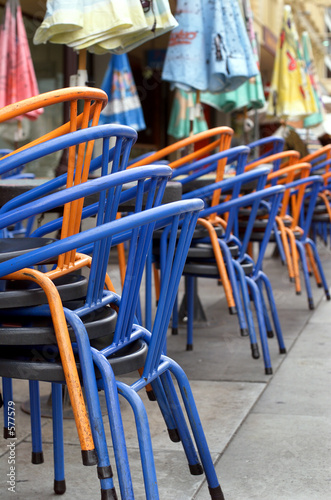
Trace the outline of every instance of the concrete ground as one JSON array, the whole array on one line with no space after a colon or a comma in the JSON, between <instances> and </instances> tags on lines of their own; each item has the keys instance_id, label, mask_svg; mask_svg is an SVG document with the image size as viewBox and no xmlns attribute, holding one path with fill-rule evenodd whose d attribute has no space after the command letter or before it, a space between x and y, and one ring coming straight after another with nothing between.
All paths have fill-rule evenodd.
<instances>
[{"instance_id":1,"label":"concrete ground","mask_svg":"<svg viewBox=\"0 0 331 500\"><path fill-rule=\"evenodd\" d=\"M265 264L265 269L271 280L287 349L287 355L279 355L276 340L270 338L269 343L273 367L273 375L265 376L262 359L256 360L251 359L248 338L240 336L236 317L228 314L222 288L214 281L199 279L199 293L208 321L195 324L193 352L186 352L185 325L180 326L179 335L168 337L168 352L185 370L189 378L218 475L226 500L326 500L331 498L331 427L330 423L331 403L331 303L325 301L322 290L313 285L316 309L309 312L305 293L298 297L287 277L286 270L270 252ZM14 390L17 436L15 448L16 474L16 493L8 491L8 481L10 449L6 440L0 441L0 499L54 499L53 486L52 427L50 418L42 419L45 462L41 465L30 464L31 448L30 417L19 408L28 397L28 382L15 381ZM172 443L169 439L156 403L149 402L142 393L148 411L161 500L208 500L209 495L204 476L191 476L180 443ZM64 419L67 492L62 498L88 500L100 498L99 487L95 467L82 467L76 430L72 419ZM137 442L132 412L125 402L121 402L136 500L145 499ZM331 251L321 245L320 252L327 277L331 284ZM42 384L41 391L47 398L50 392L49 384ZM111 442L109 437L110 455L113 459Z\"/></svg>"}]
</instances>

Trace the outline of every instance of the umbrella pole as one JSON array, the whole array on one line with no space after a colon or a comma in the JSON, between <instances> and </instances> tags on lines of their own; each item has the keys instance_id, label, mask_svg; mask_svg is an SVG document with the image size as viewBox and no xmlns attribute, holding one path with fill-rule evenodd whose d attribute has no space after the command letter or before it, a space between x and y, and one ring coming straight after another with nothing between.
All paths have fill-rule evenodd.
<instances>
[{"instance_id":1,"label":"umbrella pole","mask_svg":"<svg viewBox=\"0 0 331 500\"><path fill-rule=\"evenodd\" d=\"M73 79L72 77L70 81L70 86L87 86L88 81L87 68L86 70L87 53L87 49L83 49L78 52L78 70L77 75L73 75Z\"/></svg>"}]
</instances>

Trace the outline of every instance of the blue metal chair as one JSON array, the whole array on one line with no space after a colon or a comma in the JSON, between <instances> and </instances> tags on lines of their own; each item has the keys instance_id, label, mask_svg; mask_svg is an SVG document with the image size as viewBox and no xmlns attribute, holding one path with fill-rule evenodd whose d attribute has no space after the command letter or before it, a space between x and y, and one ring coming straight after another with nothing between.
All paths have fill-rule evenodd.
<instances>
[{"instance_id":1,"label":"blue metal chair","mask_svg":"<svg viewBox=\"0 0 331 500\"><path fill-rule=\"evenodd\" d=\"M94 128L87 131L81 131L46 142L41 146L37 146L3 159L1 165L3 170L14 168L25 162L54 152L65 147L72 147L90 140L103 139L104 143L104 153L93 165L102 164L102 174L106 175L109 169L108 164L110 160L114 172L122 170L126 166L131 146L137 135L132 128L108 125ZM12 200L1 209L2 215L2 229L8 227L4 221L9 211L17 211L20 215L20 219L25 219L26 211L22 210L22 206L28 202L34 206L37 214L44 210L40 196L44 193L51 192L55 187L59 188L67 176L62 176L62 179L53 180ZM18 297L14 291L1 293L2 297L1 304L6 308L19 305L23 295L24 300L21 305L34 305L45 302L45 297L41 297L37 289L24 290ZM17 256L34 247L52 241L48 238L44 238L36 237L11 240L19 245L15 250ZM12 392L10 380L3 378L5 404L12 397ZM37 444L33 448L33 459L35 463L39 462L41 453L41 439L37 439ZM9 259L14 254L5 250L8 245L2 245L1 260ZM118 137L115 145L109 153L109 137ZM31 395L32 401L38 401L38 397ZM62 227L62 217L59 221L58 227ZM37 391L35 383L32 390ZM38 421L38 409L36 419L31 418ZM33 411L33 404L31 410Z\"/></svg>"},{"instance_id":2,"label":"blue metal chair","mask_svg":"<svg viewBox=\"0 0 331 500\"><path fill-rule=\"evenodd\" d=\"M265 138L260 139L247 144L250 150L250 152L248 160L247 165L249 165L254 162L259 160L266 159L270 156L282 152L284 148L285 140L281 137L274 136L270 136Z\"/></svg>"},{"instance_id":3,"label":"blue metal chair","mask_svg":"<svg viewBox=\"0 0 331 500\"><path fill-rule=\"evenodd\" d=\"M156 187L158 191L155 202L160 203L166 181L172 171L167 167L147 167L136 169L129 172L119 172L96 180L70 189L65 190L65 192L49 196L48 199L42 199L39 203L31 202L24 206L24 216L29 216L34 213L38 213L38 207L47 210L55 206L55 203L59 204L62 201L67 202L74 193L76 197L90 194L103 187L103 191L101 197L101 203L99 203L99 213L97 217L97 223L101 229L100 224L106 224L107 220L112 220L116 215L116 210L120 197L120 188L124 181L131 182L139 181L136 195L137 197L137 211L141 210L141 205L145 188L142 181L148 176L152 178L152 182L150 182L148 199L146 204L147 208L151 205L154 199ZM22 265L31 265L31 259L35 258L34 263L45 260L38 256L38 250L31 252L15 259L11 259L10 263L2 263L2 268L16 261L16 268ZM96 247L95 252L99 254L94 261L100 265L102 271L105 271L108 258L106 251L109 253L110 244L108 241L106 248L100 249L101 243L96 243ZM19 213L17 209L13 209L6 213L2 218L3 225L21 217L23 213ZM104 448L103 455L99 456L99 472L102 482L107 483L107 477L102 475L108 466L103 464L105 454L108 448ZM95 266L91 265L91 273L90 288L91 292L88 291L86 301L89 302L89 296L93 293L93 288L95 284L95 279L101 276L100 272L95 272ZM121 463L125 463L122 457L118 459L120 469L121 483L124 489L130 488L126 483L130 480L126 478L127 474L127 470L123 473ZM97 406L95 400L89 404L89 409L92 415L93 425L96 426L97 418L93 419L96 413ZM31 310L23 309L11 313L25 315L28 313L30 318L37 314L36 309ZM102 451L102 441L100 444L99 429L95 437L98 451L100 452L100 446ZM52 251L53 243L44 248L39 250L40 253L44 252ZM85 377L83 372L83 378L86 383L89 395L90 393L90 379ZM62 249L61 243L65 246L65 239L54 244L59 243L58 248ZM103 286L97 287L97 291L102 294ZM111 489L102 487L103 494ZM22 258L24 260L23 264L19 263ZM163 177L162 185L160 186L160 181ZM105 187L107 191L108 196L106 198ZM124 498L132 498L129 496L124 496ZM74 240L72 236L70 243ZM110 284L108 278L108 288ZM63 480L56 479L58 482ZM54 383L52 388L55 389ZM55 256L51 253L51 257ZM30 259L29 264L27 259ZM19 330L18 335L21 335ZM106 498L114 498L110 497L103 497ZM58 472L56 466L56 473Z\"/></svg>"},{"instance_id":4,"label":"blue metal chair","mask_svg":"<svg viewBox=\"0 0 331 500\"><path fill-rule=\"evenodd\" d=\"M213 214L223 214L230 208L225 227L224 234L218 237L218 243L222 249L228 269L233 269L234 278L230 278L233 290L239 287L237 283L239 281L243 304L249 332L253 357L258 359L259 355L254 324L250 308L250 300L246 284L247 282L256 308L266 373L271 374L272 370L267 342L267 331L269 327L269 322L266 313L266 309L260 289L261 279L265 282L268 289L268 297L281 353L285 353L285 348L277 312L274 303L270 284L265 275L260 275L264 253L270 237L270 232L273 228L273 219L279 206L281 193L285 190L280 186L276 197L273 192L263 189L270 169L266 167L261 167L256 171L240 174L215 184L187 193L182 197L198 196L205 200L207 207L200 213L201 217ZM189 251L187 264L184 268L184 274L187 274L189 294L188 303L188 344L192 344L193 325L192 320L193 276L198 275L216 278L219 277L213 256L207 247L210 246L210 238L206 238L198 240L194 240L192 245L193 251L200 242L207 246L198 258L192 253L191 260ZM274 202L268 216L268 225L264 233L263 241L260 247L258 260L254 263L247 255L248 237L252 231L258 207L264 197L274 197ZM238 235L238 207L250 205L251 198L254 203L254 210L250 207L249 225L246 229L245 238L241 241L232 235ZM214 192L221 191L223 195L230 193L231 200L216 205L208 206L208 201L212 196ZM239 196L243 184L258 180L255 184L256 193L251 195ZM238 249L238 255L231 255L229 244L237 243ZM238 305L241 297L238 292Z\"/></svg>"},{"instance_id":5,"label":"blue metal chair","mask_svg":"<svg viewBox=\"0 0 331 500\"><path fill-rule=\"evenodd\" d=\"M189 438L186 424L177 401L169 371L175 374L178 380L193 432L207 477L212 498L219 499L223 498L201 427L187 379L176 363L161 355L172 308L186 255L198 215L203 203L199 200L190 200L167 205L149 210L149 206L153 200L153 195L147 201L145 210L122 219L113 221L68 239L68 245L90 245L96 238L98 241L94 249L97 254L92 256L90 290L87 294L85 306L75 311L66 310L67 319L76 332L80 359L90 356L90 346L85 352L80 340L86 330L80 320L91 310L111 304L118 309L118 317L112 344L99 352L92 350L93 358L103 376L99 384L109 391L109 363L105 360L112 354L118 354L119 349L140 339L147 347L147 355L142 376L130 388L122 384L118 384L120 393L125 395L133 406L137 421L139 441L142 449L143 468L147 498L158 498L157 487L153 470L153 457L149 449L148 428L139 415L141 411L138 407L136 392L151 382L162 405L166 403L169 411L168 419L175 420L192 468L197 469L196 456ZM139 287L155 223L163 225L171 225L169 246L167 250L167 265L162 283L160 299L151 333L139 325L135 324L134 315L138 297ZM130 238L131 242L125 281L121 299L112 292L104 290L106 260L110 246ZM45 255L46 249L41 249L35 252L39 261ZM176 242L178 224L182 223L180 239ZM138 207L142 200L142 189L137 197ZM65 240L50 246L63 245L67 249ZM129 172L136 176L138 168ZM115 238L120 232L120 239Z\"/></svg>"}]
</instances>

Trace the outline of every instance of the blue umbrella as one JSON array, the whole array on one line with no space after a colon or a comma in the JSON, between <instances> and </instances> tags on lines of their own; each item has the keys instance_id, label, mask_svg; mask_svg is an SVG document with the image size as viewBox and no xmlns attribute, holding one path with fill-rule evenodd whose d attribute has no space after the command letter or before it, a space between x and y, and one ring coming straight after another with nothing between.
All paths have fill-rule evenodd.
<instances>
[{"instance_id":1,"label":"blue umbrella","mask_svg":"<svg viewBox=\"0 0 331 500\"><path fill-rule=\"evenodd\" d=\"M131 126L138 131L146 128L140 101L132 74L127 54L117 55L113 54L110 59L108 67L102 83L101 88L108 94L108 103L102 112L100 118L99 123L114 123Z\"/></svg>"},{"instance_id":2,"label":"blue umbrella","mask_svg":"<svg viewBox=\"0 0 331 500\"><path fill-rule=\"evenodd\" d=\"M178 0L175 16L179 24L171 33L163 70L162 78L187 91L192 90L218 92L234 90L247 80L259 73L252 49L237 0L210 0L206 1L198 0Z\"/></svg>"}]
</instances>

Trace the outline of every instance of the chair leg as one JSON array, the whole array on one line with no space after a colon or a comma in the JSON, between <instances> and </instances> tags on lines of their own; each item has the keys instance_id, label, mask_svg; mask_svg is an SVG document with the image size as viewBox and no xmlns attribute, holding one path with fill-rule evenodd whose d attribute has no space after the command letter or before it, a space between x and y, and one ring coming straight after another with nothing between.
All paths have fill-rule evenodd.
<instances>
[{"instance_id":1,"label":"chair leg","mask_svg":"<svg viewBox=\"0 0 331 500\"><path fill-rule=\"evenodd\" d=\"M295 277L295 273L292 260L289 243L287 237L286 233L286 229L283 221L279 218L277 218L277 224L279 228L280 232L280 239L278 235L276 237L277 229L275 229L275 235L279 250L282 257L282 262L287 265L288 273L290 281L294 281Z\"/></svg>"},{"instance_id":2,"label":"chair leg","mask_svg":"<svg viewBox=\"0 0 331 500\"><path fill-rule=\"evenodd\" d=\"M296 240L296 243L298 251L300 256L304 278L306 289L307 296L308 300L308 306L310 310L314 310L314 304L311 287L310 282L308 269L307 264L305 248L304 244L300 241Z\"/></svg>"},{"instance_id":3,"label":"chair leg","mask_svg":"<svg viewBox=\"0 0 331 500\"><path fill-rule=\"evenodd\" d=\"M240 296L236 275L234 268L233 261L230 251L226 243L219 239L219 243L222 249L223 256L226 263L229 279L232 287L232 291L236 307L240 329L241 336L245 336L249 334L249 330L245 318L243 307Z\"/></svg>"},{"instance_id":4,"label":"chair leg","mask_svg":"<svg viewBox=\"0 0 331 500\"><path fill-rule=\"evenodd\" d=\"M166 358L170 365L169 368L175 377L177 381L182 397L186 411L197 446L208 484L210 496L212 500L224 500L224 496L216 474L214 466L203 430L202 425L196 406L191 388L187 376L178 364ZM170 373L167 377L168 381L173 385Z\"/></svg>"},{"instance_id":5,"label":"chair leg","mask_svg":"<svg viewBox=\"0 0 331 500\"><path fill-rule=\"evenodd\" d=\"M107 359L100 352L93 348L91 349L93 360L101 373L102 379L98 380L98 388L104 390L106 400L108 416L112 439L115 457L117 473L121 494L121 498L129 500L134 500L134 496L131 476L129 464L122 420L115 377L112 369ZM148 448L148 434L146 437L146 445ZM154 462L149 466L155 469ZM124 389L121 394L126 394ZM114 500L117 498L114 495Z\"/></svg>"},{"instance_id":6,"label":"chair leg","mask_svg":"<svg viewBox=\"0 0 331 500\"><path fill-rule=\"evenodd\" d=\"M272 374L272 368L268 345L266 328L265 324L263 306L259 289L257 285L253 279L247 276L246 275L246 280L249 286L250 291L252 295L255 307L259 329L261 343L262 349L265 368L265 374L269 375Z\"/></svg>"},{"instance_id":7,"label":"chair leg","mask_svg":"<svg viewBox=\"0 0 331 500\"><path fill-rule=\"evenodd\" d=\"M62 384L52 383L52 413L53 435L53 445L54 467L54 492L57 494L64 494L66 490L64 463L63 418Z\"/></svg>"},{"instance_id":8,"label":"chair leg","mask_svg":"<svg viewBox=\"0 0 331 500\"><path fill-rule=\"evenodd\" d=\"M168 401L161 382L158 378L151 383L159 407L167 428L169 436L171 441L175 442L179 442L181 441L175 421Z\"/></svg>"},{"instance_id":9,"label":"chair leg","mask_svg":"<svg viewBox=\"0 0 331 500\"><path fill-rule=\"evenodd\" d=\"M150 331L152 327L152 253L150 248L147 256L145 268L145 321L144 326L145 324L146 329Z\"/></svg>"},{"instance_id":10,"label":"chair leg","mask_svg":"<svg viewBox=\"0 0 331 500\"><path fill-rule=\"evenodd\" d=\"M186 351L193 351L193 333L194 311L194 291L195 281L194 276L185 276L186 286L186 290L187 312L187 340Z\"/></svg>"},{"instance_id":11,"label":"chair leg","mask_svg":"<svg viewBox=\"0 0 331 500\"><path fill-rule=\"evenodd\" d=\"M259 288L260 292L260 295L264 313L265 324L266 326L267 336L268 338L272 338L274 337L274 333L269 316L268 310L264 296L263 291L260 280L257 280L257 284Z\"/></svg>"},{"instance_id":12,"label":"chair leg","mask_svg":"<svg viewBox=\"0 0 331 500\"><path fill-rule=\"evenodd\" d=\"M314 260L315 260L317 266L318 272L320 276L323 288L324 288L325 295L327 300L330 300L330 294L324 271L322 265L320 257L318 253L317 248L315 244L312 240L308 238L307 240L307 244L312 251Z\"/></svg>"},{"instance_id":13,"label":"chair leg","mask_svg":"<svg viewBox=\"0 0 331 500\"><path fill-rule=\"evenodd\" d=\"M34 380L29 382L30 411L31 428L32 444L32 455L31 462L34 464L40 464L44 462L42 447L41 420L40 396L39 389L39 382Z\"/></svg>"},{"instance_id":14,"label":"chair leg","mask_svg":"<svg viewBox=\"0 0 331 500\"><path fill-rule=\"evenodd\" d=\"M276 306L272 289L269 279L265 273L261 272L259 274L259 281L263 281L267 294L270 308L274 325L275 330L278 342L280 354L286 354L286 349L283 337L277 309ZM261 293L262 295L262 290Z\"/></svg>"},{"instance_id":15,"label":"chair leg","mask_svg":"<svg viewBox=\"0 0 331 500\"><path fill-rule=\"evenodd\" d=\"M117 382L118 393L123 396L130 404L133 410L134 414L140 451L146 496L146 500L159 500L158 488L151 439L148 420L146 410L140 397L135 391L125 384L121 382ZM121 497L131 499L131 497L123 496Z\"/></svg>"},{"instance_id":16,"label":"chair leg","mask_svg":"<svg viewBox=\"0 0 331 500\"><path fill-rule=\"evenodd\" d=\"M13 402L13 394L12 379L4 377L2 378L3 398L3 402L4 422L3 435L4 439L12 439L16 437L16 433L15 429L12 429L9 420L9 407L11 402Z\"/></svg>"},{"instance_id":17,"label":"chair leg","mask_svg":"<svg viewBox=\"0 0 331 500\"><path fill-rule=\"evenodd\" d=\"M179 319L178 312L178 295L177 293L175 300L173 308L172 319L172 335L177 335L178 333L178 323Z\"/></svg>"},{"instance_id":18,"label":"chair leg","mask_svg":"<svg viewBox=\"0 0 331 500\"><path fill-rule=\"evenodd\" d=\"M172 410L182 444L187 458L190 472L193 475L202 475L203 470L196 452L191 436L189 432L181 406L170 376L168 371L161 375L162 382L166 395L168 401Z\"/></svg>"},{"instance_id":19,"label":"chair leg","mask_svg":"<svg viewBox=\"0 0 331 500\"><path fill-rule=\"evenodd\" d=\"M239 262L234 260L233 263L240 285L246 317L247 318L248 330L250 339L251 351L253 359L259 359L260 355L259 350L252 313L250 306L250 299L248 291L245 273Z\"/></svg>"},{"instance_id":20,"label":"chair leg","mask_svg":"<svg viewBox=\"0 0 331 500\"><path fill-rule=\"evenodd\" d=\"M315 261L311 246L308 243L306 246L306 251L309 263L310 263L310 268L311 268L314 275L317 286L320 288L323 286L322 281L322 280L318 271L317 265Z\"/></svg>"},{"instance_id":21,"label":"chair leg","mask_svg":"<svg viewBox=\"0 0 331 500\"><path fill-rule=\"evenodd\" d=\"M294 280L295 284L296 294L299 295L301 294L301 286L299 268L299 257L296 245L296 240L295 236L291 230L287 228L286 227L286 232L288 236L290 243L293 267L294 276Z\"/></svg>"},{"instance_id":22,"label":"chair leg","mask_svg":"<svg viewBox=\"0 0 331 500\"><path fill-rule=\"evenodd\" d=\"M82 374L86 397L86 399L93 436L93 440L96 448L98 459L97 469L101 487L102 500L116 500L116 493L113 482L113 474L109 459L108 451L101 410L91 351L89 340L84 326L80 318L74 313L68 309L64 308L65 315L68 322L75 331Z\"/></svg>"}]
</instances>

